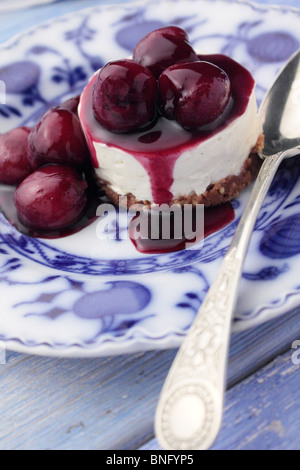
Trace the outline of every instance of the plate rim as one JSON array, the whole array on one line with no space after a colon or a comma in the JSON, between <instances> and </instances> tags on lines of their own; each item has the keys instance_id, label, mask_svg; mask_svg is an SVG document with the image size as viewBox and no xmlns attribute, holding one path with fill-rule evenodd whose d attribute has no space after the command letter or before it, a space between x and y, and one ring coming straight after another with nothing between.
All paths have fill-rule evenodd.
<instances>
[{"instance_id":1,"label":"plate rim","mask_svg":"<svg viewBox=\"0 0 300 470\"><path fill-rule=\"evenodd\" d=\"M15 34L10 38L0 43L0 50L5 49L14 45L23 37L40 28L44 29L48 25L53 23L62 21L70 17L80 15L94 10L113 9L119 7L134 7L140 5L153 5L154 2L161 2L172 3L173 0L133 0L127 3L122 3L106 4L87 7L68 13L64 13L54 18L44 21L25 29L19 33ZM234 3L243 6L249 6L258 11L267 11L272 10L286 12L292 12L300 16L300 8L289 6L269 4L263 4L263 5L251 0L200 0L203 2L212 3L210 2ZM199 0L185 0L188 2L196 2Z\"/></svg>"}]
</instances>

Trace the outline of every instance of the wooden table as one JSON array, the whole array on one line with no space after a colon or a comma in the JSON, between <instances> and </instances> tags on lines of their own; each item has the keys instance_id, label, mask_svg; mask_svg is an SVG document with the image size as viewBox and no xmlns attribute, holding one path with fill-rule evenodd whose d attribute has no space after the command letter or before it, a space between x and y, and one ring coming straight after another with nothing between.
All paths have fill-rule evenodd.
<instances>
[{"instance_id":1,"label":"wooden table","mask_svg":"<svg viewBox=\"0 0 300 470\"><path fill-rule=\"evenodd\" d=\"M28 356L7 351L6 364L0 365L0 397L1 409L0 432L0 450L115 450L160 449L153 435L153 419L158 398L164 380L176 352L170 350L96 359L62 359ZM225 415L222 429L213 449L300 449L300 433L298 425L300 417L300 355L291 345L300 338L299 310L254 329L233 336L231 345ZM1 14L0 42L26 28L52 17L84 7L102 3L117 3L116 1L67 0L53 4ZM284 1L285 5L300 6L299 0ZM260 3L282 3L274 0L261 0Z\"/></svg>"}]
</instances>

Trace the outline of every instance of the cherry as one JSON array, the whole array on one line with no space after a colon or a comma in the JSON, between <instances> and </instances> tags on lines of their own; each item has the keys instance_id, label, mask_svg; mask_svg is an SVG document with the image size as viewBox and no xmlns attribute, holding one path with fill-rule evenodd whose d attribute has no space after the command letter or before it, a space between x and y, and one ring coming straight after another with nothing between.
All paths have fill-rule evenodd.
<instances>
[{"instance_id":1,"label":"cherry","mask_svg":"<svg viewBox=\"0 0 300 470\"><path fill-rule=\"evenodd\" d=\"M76 115L70 110L57 107L51 109L46 113L32 130L29 137L29 157L32 167L36 169L48 163L57 163L68 164L81 167L86 163L89 155L87 145L81 126L80 122Z\"/></svg>"},{"instance_id":2,"label":"cherry","mask_svg":"<svg viewBox=\"0 0 300 470\"><path fill-rule=\"evenodd\" d=\"M19 185L32 171L32 169L28 157L28 139L31 129L24 127L20 127L4 134L0 135L0 183L11 185Z\"/></svg>"},{"instance_id":3,"label":"cherry","mask_svg":"<svg viewBox=\"0 0 300 470\"><path fill-rule=\"evenodd\" d=\"M176 119L179 124L184 128L188 130L193 130L211 123L221 116L228 104L231 94L231 84L228 76L224 70L208 62L202 61L192 63L178 64L170 67L163 72L159 79L159 106L161 111L164 116L170 119Z\"/></svg>"},{"instance_id":4,"label":"cherry","mask_svg":"<svg viewBox=\"0 0 300 470\"><path fill-rule=\"evenodd\" d=\"M66 109L72 112L78 117L78 109L81 95L77 95L79 96L73 97L65 101L58 106L59 109Z\"/></svg>"},{"instance_id":5,"label":"cherry","mask_svg":"<svg viewBox=\"0 0 300 470\"><path fill-rule=\"evenodd\" d=\"M157 79L164 70L170 66L179 63L193 62L199 60L196 53L190 44L186 32L180 28L175 26L168 26L152 31L141 40L136 46L133 53L133 60L149 68Z\"/></svg>"},{"instance_id":6,"label":"cherry","mask_svg":"<svg viewBox=\"0 0 300 470\"><path fill-rule=\"evenodd\" d=\"M155 78L150 71L141 65L127 59L110 62L101 69L97 77L93 92L93 108L96 119L105 127L112 132L123 133L141 130L148 127L154 122L156 115L157 84Z\"/></svg>"},{"instance_id":7,"label":"cherry","mask_svg":"<svg viewBox=\"0 0 300 470\"><path fill-rule=\"evenodd\" d=\"M79 219L83 212L87 203L87 198L86 193L87 185L75 168L63 165L47 165L28 176L17 188L14 195L14 201L20 221L26 226L32 229L51 231L58 230L68 227L74 223Z\"/></svg>"}]
</instances>

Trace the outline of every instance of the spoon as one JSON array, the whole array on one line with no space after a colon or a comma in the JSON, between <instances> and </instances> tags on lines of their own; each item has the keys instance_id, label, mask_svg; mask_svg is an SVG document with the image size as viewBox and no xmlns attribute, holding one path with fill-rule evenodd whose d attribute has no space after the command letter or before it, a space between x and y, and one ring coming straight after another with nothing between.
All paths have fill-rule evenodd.
<instances>
[{"instance_id":1,"label":"spoon","mask_svg":"<svg viewBox=\"0 0 300 470\"><path fill-rule=\"evenodd\" d=\"M175 358L162 390L157 409L155 420L156 436L161 446L167 450L206 450L210 448L218 434L222 420L228 353L232 320L240 278L251 235L260 209L272 181L280 164L284 159L300 154L300 49L289 60L266 95L259 110L265 136L265 143L261 157L264 161L255 183L248 203L242 216L231 244L215 280L206 296L184 341Z\"/></svg>"}]
</instances>

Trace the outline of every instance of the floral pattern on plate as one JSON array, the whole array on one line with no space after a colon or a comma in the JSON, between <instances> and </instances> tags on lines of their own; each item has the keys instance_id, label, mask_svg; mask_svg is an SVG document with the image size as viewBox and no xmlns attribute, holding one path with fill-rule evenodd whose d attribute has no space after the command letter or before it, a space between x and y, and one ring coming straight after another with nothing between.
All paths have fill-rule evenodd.
<instances>
[{"instance_id":1,"label":"floral pattern on plate","mask_svg":"<svg viewBox=\"0 0 300 470\"><path fill-rule=\"evenodd\" d=\"M137 252L126 236L127 218L120 213L117 239L99 240L96 235L97 221L79 233L59 240L34 239L18 233L0 214L0 294L2 301L0 316L0 338L11 349L39 354L70 356L97 356L179 346L189 327L215 275L232 237L249 194L247 189L234 201L235 219L233 223L206 239L203 248L159 255L143 255ZM283 64L299 46L300 14L287 8L264 7L235 1L179 0L163 0L147 2L88 9L41 25L1 46L0 80L6 84L7 99L0 104L0 123L2 132L20 125L32 126L48 108L81 91L90 76L109 60L128 56L139 39L153 29L172 23L183 27L188 33L195 48L203 53L226 53L250 69L257 82L258 103ZM243 330L284 313L300 304L299 270L300 252L300 185L299 181L300 163L294 159L284 163L276 176L259 216L245 265L233 327L234 331ZM228 21L222 21L223 11Z\"/></svg>"}]
</instances>

